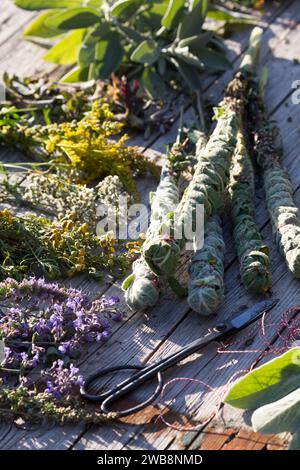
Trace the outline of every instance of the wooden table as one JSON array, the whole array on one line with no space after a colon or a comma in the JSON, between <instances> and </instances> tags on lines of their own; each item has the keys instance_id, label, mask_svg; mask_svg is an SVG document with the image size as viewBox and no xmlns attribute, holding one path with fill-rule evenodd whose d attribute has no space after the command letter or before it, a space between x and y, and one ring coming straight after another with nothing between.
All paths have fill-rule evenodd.
<instances>
[{"instance_id":1,"label":"wooden table","mask_svg":"<svg viewBox=\"0 0 300 470\"><path fill-rule=\"evenodd\" d=\"M251 431L249 415L226 405L220 409L220 414L203 427L201 423L213 412L218 397L236 371L249 368L258 356L257 352L246 354L219 354L213 344L201 355L194 355L167 374L167 378L185 377L201 380L213 388L213 393L200 383L176 381L168 390L166 398L177 399L164 408L164 417L175 426L198 426L196 431L179 431L165 425L159 418L159 405L154 405L128 418L99 427L80 424L73 426L46 426L31 430L18 429L15 425L0 424L0 449L196 449L281 449L287 445L288 436L262 436ZM179 348L203 334L216 322L216 318L202 319L189 309L185 300L179 300L168 290L155 308L146 312L129 312L126 320L116 326L108 342L104 346L91 345L80 364L81 371L85 375L99 367L105 367L119 362L140 364L153 361ZM272 2L266 15L261 60L261 67L267 65L269 69L269 84L266 91L266 100L271 119L276 119L280 127L284 150L284 165L289 171L295 192L296 201L300 204L300 151L299 114L300 106L292 103L292 83L300 77L299 53L300 33L300 10L298 0ZM8 0L2 0L0 16L0 72L6 71L24 75L40 70L51 72L55 77L58 68L42 61L44 51L31 43L23 41L21 35L23 28L37 14L19 10ZM270 250L273 275L273 296L281 300L268 316L268 321L277 324L286 308L299 304L299 282L289 273L272 237L270 223L264 198L261 179L257 178L257 221ZM227 249L225 281L226 285L226 298L218 314L218 319L226 319L241 309L254 303L255 299L248 295L240 282L238 261L232 242L229 222L225 218L224 227ZM177 122L166 135L154 134L146 142L140 137L134 141L142 146L147 154L152 157L164 152L166 144L172 142L177 131ZM113 285L101 284L79 278L72 281L73 285L80 286L84 291L93 295L116 294L122 297L119 281ZM250 31L244 31L227 40L236 69L247 46ZM216 103L234 70L217 77L206 79L205 86L207 96L212 95ZM252 344L243 345L254 350L263 350L266 346L258 332L252 329L240 335L252 336ZM276 325L267 329L266 334L269 341L277 342ZM17 159L17 155L2 149L1 159ZM180 270L182 278L186 279L186 264L183 260ZM184 119L189 120L192 111L187 103ZM134 403L139 396L128 399L128 403ZM145 396L149 391L146 386L141 396ZM149 180L148 185L154 184Z\"/></svg>"}]
</instances>

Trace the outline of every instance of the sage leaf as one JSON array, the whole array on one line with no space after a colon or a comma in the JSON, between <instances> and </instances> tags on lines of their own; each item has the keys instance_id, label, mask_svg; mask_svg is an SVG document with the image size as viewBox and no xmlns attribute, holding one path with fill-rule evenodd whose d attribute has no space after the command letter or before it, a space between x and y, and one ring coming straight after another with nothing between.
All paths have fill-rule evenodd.
<instances>
[{"instance_id":1,"label":"sage leaf","mask_svg":"<svg viewBox=\"0 0 300 470\"><path fill-rule=\"evenodd\" d=\"M274 402L259 408L252 414L252 424L255 431L270 434L275 434L283 432L295 432L299 429L300 415L300 387L289 394Z\"/></svg>"},{"instance_id":2,"label":"sage leaf","mask_svg":"<svg viewBox=\"0 0 300 470\"><path fill-rule=\"evenodd\" d=\"M19 7L28 10L32 11L35 10L42 10L52 8L57 8L61 9L66 8L71 8L79 6L82 4L82 0L15 0L15 4Z\"/></svg>"},{"instance_id":3,"label":"sage leaf","mask_svg":"<svg viewBox=\"0 0 300 470\"><path fill-rule=\"evenodd\" d=\"M198 47L198 45L194 43L189 46L190 52L196 56L206 68L216 70L224 71L229 70L232 66L231 60L227 59L226 55L220 52L215 51L212 49L206 47L206 48L202 46Z\"/></svg>"},{"instance_id":4,"label":"sage leaf","mask_svg":"<svg viewBox=\"0 0 300 470\"><path fill-rule=\"evenodd\" d=\"M164 94L165 90L165 86L164 82L160 77L158 73L156 72L154 68L146 67L145 68L142 75L142 82L144 86L146 91L149 95L152 98L156 97L160 97Z\"/></svg>"},{"instance_id":5,"label":"sage leaf","mask_svg":"<svg viewBox=\"0 0 300 470\"><path fill-rule=\"evenodd\" d=\"M136 14L137 9L145 2L142 0L119 0L112 5L111 11L111 15L125 21L135 14Z\"/></svg>"},{"instance_id":6,"label":"sage leaf","mask_svg":"<svg viewBox=\"0 0 300 470\"><path fill-rule=\"evenodd\" d=\"M195 91L196 90L201 90L202 86L202 79L200 75L197 70L196 70L191 66L183 61L179 59L173 59L172 57L172 62L177 68L179 72L182 76L190 88Z\"/></svg>"},{"instance_id":7,"label":"sage leaf","mask_svg":"<svg viewBox=\"0 0 300 470\"><path fill-rule=\"evenodd\" d=\"M64 31L71 29L79 29L88 27L94 25L100 21L100 15L97 10L93 8L88 8L80 7L78 8L71 8L67 10L58 13L52 17L45 21L46 26Z\"/></svg>"},{"instance_id":8,"label":"sage leaf","mask_svg":"<svg viewBox=\"0 0 300 470\"><path fill-rule=\"evenodd\" d=\"M186 48L182 48L176 47L175 49L169 50L170 54L175 57L193 66L202 71L204 69L204 65L202 61L195 55L189 51L189 48L185 47Z\"/></svg>"},{"instance_id":9,"label":"sage leaf","mask_svg":"<svg viewBox=\"0 0 300 470\"><path fill-rule=\"evenodd\" d=\"M225 21L228 23L252 24L256 24L259 22L259 18L255 16L229 10L223 7L218 5L218 6L211 7L207 13L207 17L219 21Z\"/></svg>"},{"instance_id":10,"label":"sage leaf","mask_svg":"<svg viewBox=\"0 0 300 470\"><path fill-rule=\"evenodd\" d=\"M203 12L202 5L200 1L193 9L191 12L186 15L178 27L177 34L178 39L184 39L188 37L199 35L201 32L203 24L205 17L205 12Z\"/></svg>"},{"instance_id":11,"label":"sage leaf","mask_svg":"<svg viewBox=\"0 0 300 470\"><path fill-rule=\"evenodd\" d=\"M166 11L162 19L161 23L165 28L169 30L177 26L178 26L179 22L181 21L184 10L185 0L169 0L169 3Z\"/></svg>"},{"instance_id":12,"label":"sage leaf","mask_svg":"<svg viewBox=\"0 0 300 470\"><path fill-rule=\"evenodd\" d=\"M78 55L78 63L81 68L89 67L89 66L95 59L95 44L93 44L83 43L81 47L80 48Z\"/></svg>"},{"instance_id":13,"label":"sage leaf","mask_svg":"<svg viewBox=\"0 0 300 470\"><path fill-rule=\"evenodd\" d=\"M92 78L100 79L104 79L109 78L112 73L119 67L122 62L124 51L123 47L122 47L119 34L113 31L105 40L101 40L96 44L95 51L95 57L96 65L95 70L96 76Z\"/></svg>"},{"instance_id":14,"label":"sage leaf","mask_svg":"<svg viewBox=\"0 0 300 470\"><path fill-rule=\"evenodd\" d=\"M179 41L178 46L181 47L191 46L198 47L203 47L207 45L207 44L211 39L213 35L212 31L207 31L200 34L188 37Z\"/></svg>"},{"instance_id":15,"label":"sage leaf","mask_svg":"<svg viewBox=\"0 0 300 470\"><path fill-rule=\"evenodd\" d=\"M139 44L137 48L133 51L131 55L131 59L132 61L145 64L150 65L156 62L159 58L161 53L157 43L153 40L152 39L148 39Z\"/></svg>"},{"instance_id":16,"label":"sage leaf","mask_svg":"<svg viewBox=\"0 0 300 470\"><path fill-rule=\"evenodd\" d=\"M287 352L250 372L233 386L225 398L225 402L235 407L245 409L254 409L272 402L281 398L299 387L300 379L300 348L292 348Z\"/></svg>"},{"instance_id":17,"label":"sage leaf","mask_svg":"<svg viewBox=\"0 0 300 470\"><path fill-rule=\"evenodd\" d=\"M58 29L48 27L44 22L56 14L60 10L56 9L54 10L50 10L41 14L32 22L29 25L24 32L24 36L32 36L44 38L52 38L63 33Z\"/></svg>"},{"instance_id":18,"label":"sage leaf","mask_svg":"<svg viewBox=\"0 0 300 470\"><path fill-rule=\"evenodd\" d=\"M69 72L62 77L61 81L65 83L77 83L82 82L88 80L89 68L81 68L80 66L76 66Z\"/></svg>"},{"instance_id":19,"label":"sage leaf","mask_svg":"<svg viewBox=\"0 0 300 470\"><path fill-rule=\"evenodd\" d=\"M75 63L77 59L81 44L86 30L84 29L79 29L69 33L59 42L52 47L43 58L44 60L62 65L70 65Z\"/></svg>"},{"instance_id":20,"label":"sage leaf","mask_svg":"<svg viewBox=\"0 0 300 470\"><path fill-rule=\"evenodd\" d=\"M292 439L289 446L289 450L300 450L300 427L293 435Z\"/></svg>"}]
</instances>

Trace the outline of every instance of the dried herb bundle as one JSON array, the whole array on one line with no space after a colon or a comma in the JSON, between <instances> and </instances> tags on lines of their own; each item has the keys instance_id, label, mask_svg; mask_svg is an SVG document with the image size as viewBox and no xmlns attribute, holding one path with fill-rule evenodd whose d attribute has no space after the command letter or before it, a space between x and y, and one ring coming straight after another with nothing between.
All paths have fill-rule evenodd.
<instances>
[{"instance_id":1,"label":"dried herb bundle","mask_svg":"<svg viewBox=\"0 0 300 470\"><path fill-rule=\"evenodd\" d=\"M189 271L190 275L188 287L188 302L191 308L203 316L207 316L215 313L222 301L224 296L224 269L225 247L222 234L221 222L219 216L213 216L206 222L204 237L204 244L202 248L196 251L192 259Z\"/></svg>"},{"instance_id":2,"label":"dried herb bundle","mask_svg":"<svg viewBox=\"0 0 300 470\"><path fill-rule=\"evenodd\" d=\"M231 211L234 228L234 239L240 262L240 272L242 280L246 288L254 294L265 293L271 288L271 283L270 262L268 254L268 247L264 244L258 228L255 221L255 210L254 199L255 189L254 176L252 164L246 148L242 132L240 131L238 135L238 141L232 164L230 175L229 190L231 201Z\"/></svg>"},{"instance_id":3,"label":"dried herb bundle","mask_svg":"<svg viewBox=\"0 0 300 470\"><path fill-rule=\"evenodd\" d=\"M259 92L258 83L253 81L249 96L248 120L254 135L255 153L258 164L262 167L264 175L264 184L266 195L268 209L270 216L274 235L277 243L286 260L288 267L295 277L300 278L300 219L298 213L298 208L294 201L292 184L286 171L282 168L280 160L280 152L277 147L276 138L276 130L269 120L264 106L263 99Z\"/></svg>"},{"instance_id":4,"label":"dried herb bundle","mask_svg":"<svg viewBox=\"0 0 300 470\"><path fill-rule=\"evenodd\" d=\"M159 296L159 288L158 279L155 273L155 268L150 269L143 256L133 264L133 271L131 275L125 279L122 287L125 291L125 298L127 303L131 308L138 309L143 309L155 305ZM177 175L173 170L173 166L168 158L161 172L160 182L155 193L150 193L151 211L151 217L144 244L147 247L148 240L151 239L152 235L167 217L174 210L178 203L180 198L177 182Z\"/></svg>"}]
</instances>

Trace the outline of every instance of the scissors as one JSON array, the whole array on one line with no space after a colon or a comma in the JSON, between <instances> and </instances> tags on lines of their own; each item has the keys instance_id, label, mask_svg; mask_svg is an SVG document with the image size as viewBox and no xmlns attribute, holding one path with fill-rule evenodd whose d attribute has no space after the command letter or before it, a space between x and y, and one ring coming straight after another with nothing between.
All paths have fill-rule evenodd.
<instances>
[{"instance_id":1,"label":"scissors","mask_svg":"<svg viewBox=\"0 0 300 470\"><path fill-rule=\"evenodd\" d=\"M163 388L163 383L162 372L176 364L185 358L215 341L222 342L234 334L242 330L263 316L263 314L271 309L277 304L278 300L264 300L245 310L237 316L227 322L223 322L218 324L209 330L208 334L192 342L175 353L168 356L157 362L147 366L131 365L123 365L106 368L89 375L80 390L81 396L90 401L101 402L101 411L106 414L113 411L110 406L122 397L132 391L136 389L144 383L156 376L157 376L157 386L153 394L145 401L133 407L116 412L117 417L123 417L128 416L146 407L155 401L160 394ZM116 371L122 370L133 370L138 371L130 377L116 385L113 389L100 394L95 395L87 392L90 385L99 378Z\"/></svg>"}]
</instances>

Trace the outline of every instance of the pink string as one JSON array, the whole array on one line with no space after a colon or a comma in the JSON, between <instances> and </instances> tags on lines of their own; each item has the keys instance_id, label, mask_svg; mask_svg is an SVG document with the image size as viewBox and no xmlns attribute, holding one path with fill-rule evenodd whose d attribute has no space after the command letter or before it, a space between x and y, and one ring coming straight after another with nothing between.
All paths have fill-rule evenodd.
<instances>
[{"instance_id":1,"label":"pink string","mask_svg":"<svg viewBox=\"0 0 300 470\"><path fill-rule=\"evenodd\" d=\"M182 431L196 431L202 428L218 415L223 403L223 399L232 384L239 375L248 373L253 370L261 359L269 355L274 354L278 355L283 353L289 349L296 341L300 339L300 319L295 316L300 310L300 306L290 308L283 313L279 323L270 323L266 326L266 314L263 315L260 322L259 335L265 345L265 349L231 349L232 346L252 340L254 332L257 333L257 327L251 328L249 333L233 342L221 345L216 351L220 354L259 354L249 368L237 371L232 375L227 383L217 394L216 404L214 409L207 419L195 426L181 426L170 423L163 415L163 400L165 393L169 386L177 382L190 382L200 384L214 394L216 391L212 386L200 380L186 377L180 377L169 380L163 387L160 397L160 402L161 408L159 417L165 425L175 430ZM268 340L266 331L273 326L277 327L276 335L274 341L280 339L282 343L282 347L276 347ZM201 390L200 397L203 395L204 391ZM171 401L170 405L175 401L175 397Z\"/></svg>"}]
</instances>

